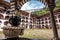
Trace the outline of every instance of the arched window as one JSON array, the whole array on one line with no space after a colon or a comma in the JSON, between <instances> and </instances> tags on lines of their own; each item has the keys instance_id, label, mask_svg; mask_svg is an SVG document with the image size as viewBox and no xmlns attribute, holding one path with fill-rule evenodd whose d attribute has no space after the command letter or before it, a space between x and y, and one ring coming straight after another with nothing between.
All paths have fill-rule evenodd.
<instances>
[{"instance_id":1,"label":"arched window","mask_svg":"<svg viewBox=\"0 0 60 40\"><path fill-rule=\"evenodd\" d=\"M0 21L1 24L3 22L1 21Z\"/></svg>"},{"instance_id":2,"label":"arched window","mask_svg":"<svg viewBox=\"0 0 60 40\"><path fill-rule=\"evenodd\" d=\"M4 11L8 10L7 9L7 7L6 6L2 6L4 7Z\"/></svg>"},{"instance_id":3,"label":"arched window","mask_svg":"<svg viewBox=\"0 0 60 40\"><path fill-rule=\"evenodd\" d=\"M59 21L60 23L60 18Z\"/></svg>"},{"instance_id":4,"label":"arched window","mask_svg":"<svg viewBox=\"0 0 60 40\"><path fill-rule=\"evenodd\" d=\"M44 19L47 20L47 18Z\"/></svg>"},{"instance_id":5,"label":"arched window","mask_svg":"<svg viewBox=\"0 0 60 40\"><path fill-rule=\"evenodd\" d=\"M60 18L60 15L57 17Z\"/></svg>"},{"instance_id":6,"label":"arched window","mask_svg":"<svg viewBox=\"0 0 60 40\"><path fill-rule=\"evenodd\" d=\"M3 19L4 16L1 14L0 15L0 19Z\"/></svg>"},{"instance_id":7,"label":"arched window","mask_svg":"<svg viewBox=\"0 0 60 40\"><path fill-rule=\"evenodd\" d=\"M6 21L5 20L4 25L7 25L8 23L8 21Z\"/></svg>"},{"instance_id":8,"label":"arched window","mask_svg":"<svg viewBox=\"0 0 60 40\"><path fill-rule=\"evenodd\" d=\"M8 10L6 14L9 14L11 12L9 11Z\"/></svg>"},{"instance_id":9,"label":"arched window","mask_svg":"<svg viewBox=\"0 0 60 40\"><path fill-rule=\"evenodd\" d=\"M5 16L5 19L9 19L9 16Z\"/></svg>"}]
</instances>

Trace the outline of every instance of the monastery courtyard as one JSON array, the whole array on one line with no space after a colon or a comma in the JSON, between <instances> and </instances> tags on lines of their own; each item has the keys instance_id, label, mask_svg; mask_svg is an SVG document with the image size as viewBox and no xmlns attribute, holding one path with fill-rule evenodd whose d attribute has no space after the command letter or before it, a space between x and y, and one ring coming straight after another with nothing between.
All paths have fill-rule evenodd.
<instances>
[{"instance_id":1,"label":"monastery courtyard","mask_svg":"<svg viewBox=\"0 0 60 40\"><path fill-rule=\"evenodd\" d=\"M23 36L19 36L24 39L24 38L31 39L37 39L41 40L39 39L44 40L49 40L53 38L53 33L52 29L25 29L24 31L24 35ZM2 31L1 33L0 31L0 39L4 38L3 35ZM58 32L60 38L60 34L59 33L60 33L60 29L58 29Z\"/></svg>"},{"instance_id":2,"label":"monastery courtyard","mask_svg":"<svg viewBox=\"0 0 60 40\"><path fill-rule=\"evenodd\" d=\"M60 40L60 0L57 1L57 0L0 0L0 40ZM23 6L25 7L24 5L26 2L28 4L27 2L31 2L31 4L34 3L33 5L30 5L30 7L28 7L29 5L28 6L26 5L28 7L26 10L21 10L25 8L22 8ZM37 4L37 2L39 3L43 3L35 6L38 6L38 8L37 7L35 8L35 7L31 8L33 6L35 5L35 3ZM28 8L31 8L31 9L28 10ZM8 1L10 1L8 2ZM35 2L35 1L37 1ZM43 6L42 5L43 4ZM39 5L41 5L39 6ZM40 7L41 6L41 8ZM32 1L32 2L31 1ZM34 1L34 2L33 1ZM33 9L34 8L34 9ZM37 9L36 8L37 8Z\"/></svg>"}]
</instances>

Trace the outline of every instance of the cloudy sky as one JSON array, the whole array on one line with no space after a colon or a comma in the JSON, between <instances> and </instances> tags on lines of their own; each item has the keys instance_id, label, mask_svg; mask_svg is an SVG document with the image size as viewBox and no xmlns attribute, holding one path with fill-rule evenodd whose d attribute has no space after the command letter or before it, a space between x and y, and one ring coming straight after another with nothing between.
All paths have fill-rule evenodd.
<instances>
[{"instance_id":1,"label":"cloudy sky","mask_svg":"<svg viewBox=\"0 0 60 40\"><path fill-rule=\"evenodd\" d=\"M26 3L22 6L22 8L20 9L25 10L36 9L40 9L44 7L44 6L41 2L35 1L30 1Z\"/></svg>"},{"instance_id":2,"label":"cloudy sky","mask_svg":"<svg viewBox=\"0 0 60 40\"><path fill-rule=\"evenodd\" d=\"M32 0L28 2L23 5L21 9L24 10L36 9L40 9L44 7L44 4L40 2L35 0ZM5 0L8 1L9 3L9 0Z\"/></svg>"}]
</instances>

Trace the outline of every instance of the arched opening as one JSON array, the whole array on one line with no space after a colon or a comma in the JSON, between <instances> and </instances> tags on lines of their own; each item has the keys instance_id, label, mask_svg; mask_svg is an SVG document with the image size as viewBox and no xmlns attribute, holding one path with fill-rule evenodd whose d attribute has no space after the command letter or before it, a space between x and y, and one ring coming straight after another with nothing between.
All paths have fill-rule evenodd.
<instances>
[{"instance_id":1,"label":"arched opening","mask_svg":"<svg viewBox=\"0 0 60 40\"><path fill-rule=\"evenodd\" d=\"M4 25L7 25L8 23L8 21L6 21L5 20Z\"/></svg>"},{"instance_id":2,"label":"arched opening","mask_svg":"<svg viewBox=\"0 0 60 40\"><path fill-rule=\"evenodd\" d=\"M29 12L29 15L27 16L28 17L28 19L25 20L28 20L28 25L27 25L28 28L29 24L31 24L31 27L30 28L35 28L35 26L37 26L36 28L40 27L38 22L39 22L39 20L37 20L37 17L40 16L40 12L42 16L42 12L44 13L46 10L44 4L42 2L39 2L39 1L34 1L32 0L32 1L29 1L22 5L21 10L26 11L26 12ZM34 23L33 23L33 18L36 20L36 22L34 21ZM29 15L30 15L30 19L29 19ZM34 25L35 23L36 25ZM37 4L39 4L37 5ZM45 10L43 11L43 10ZM34 27L33 26L34 25ZM26 6L27 5L27 6ZM38 12L39 12L39 13ZM35 16L34 16L35 15ZM32 25L33 24L33 25Z\"/></svg>"},{"instance_id":3,"label":"arched opening","mask_svg":"<svg viewBox=\"0 0 60 40\"><path fill-rule=\"evenodd\" d=\"M42 22L41 22L42 26L44 28L44 25L46 25L46 24L44 24L45 23L45 18L47 18L46 21L47 24L49 24L49 22L50 20L49 21L47 16L49 15L49 13L47 14L40 16L37 18L37 16L36 15L32 16L35 19L34 21L32 21L34 23L33 25L34 25L34 29L36 27L36 25L39 25L39 20L41 20ZM28 24L29 24L28 29L30 26L31 23L30 23L31 20L30 20L30 14L27 16L28 17ZM23 3L23 0L22 3L20 2L21 5L20 6L22 6L24 3ZM39 18L41 18L37 21L36 20ZM36 16L35 18L34 16ZM41 19L43 19L42 21ZM23 25L24 25L24 22ZM44 17L46 17L44 18ZM36 23L36 22L38 22ZM34 35L35 36L35 34ZM20 0L21 1L21 0ZM25 1L26 1L26 0ZM23 4L22 3L23 3ZM47 6L46 6L47 7ZM35 12L34 12L35 13ZM52 12L53 13L53 12ZM26 17L26 16L25 16ZM29 16L29 17L28 16ZM37 19L36 19L37 18ZM56 32L57 33L57 32ZM39 35L38 35L39 36ZM46 36L45 37L46 37Z\"/></svg>"},{"instance_id":4,"label":"arched opening","mask_svg":"<svg viewBox=\"0 0 60 40\"><path fill-rule=\"evenodd\" d=\"M32 1L34 0L26 2L23 6L22 4L21 10L29 11L30 10L37 10L35 9L40 10L44 7L45 7L43 3L38 1ZM38 4L38 5L37 6L37 4Z\"/></svg>"},{"instance_id":5,"label":"arched opening","mask_svg":"<svg viewBox=\"0 0 60 40\"><path fill-rule=\"evenodd\" d=\"M8 21L9 17L10 16L5 16L5 20L6 18Z\"/></svg>"},{"instance_id":6,"label":"arched opening","mask_svg":"<svg viewBox=\"0 0 60 40\"><path fill-rule=\"evenodd\" d=\"M49 13L46 14L45 15L40 16L41 19L43 19L43 20L41 20L42 21L42 26L46 25L46 24L44 24L45 23L45 19L44 19L45 16L47 18L46 22L48 25L50 20L49 21L47 16L49 15ZM20 2L20 6L22 6L24 4L23 1L22 2ZM28 20L28 23L31 20L28 18L29 20ZM35 24L34 24L34 27L35 27ZM40 23L38 22L37 24ZM47 7L47 5L45 5ZM30 16L29 16L30 17ZM36 22L35 23L36 23ZM30 23L29 23L30 24ZM29 28L29 27L28 28Z\"/></svg>"},{"instance_id":7,"label":"arched opening","mask_svg":"<svg viewBox=\"0 0 60 40\"><path fill-rule=\"evenodd\" d=\"M0 23L2 23L1 20Z\"/></svg>"},{"instance_id":8,"label":"arched opening","mask_svg":"<svg viewBox=\"0 0 60 40\"><path fill-rule=\"evenodd\" d=\"M0 19L3 19L4 17L1 13L0 15Z\"/></svg>"}]
</instances>

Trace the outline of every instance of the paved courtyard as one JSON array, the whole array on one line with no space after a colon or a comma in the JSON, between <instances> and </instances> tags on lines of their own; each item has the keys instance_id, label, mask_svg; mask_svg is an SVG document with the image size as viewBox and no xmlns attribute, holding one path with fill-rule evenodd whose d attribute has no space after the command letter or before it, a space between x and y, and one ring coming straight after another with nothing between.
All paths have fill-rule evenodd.
<instances>
[{"instance_id":1,"label":"paved courtyard","mask_svg":"<svg viewBox=\"0 0 60 40\"><path fill-rule=\"evenodd\" d=\"M4 35L2 35L4 34L0 35L0 40L41 40L39 39L35 39L23 38L19 37L21 38L17 38L13 39L15 38L11 39L6 39Z\"/></svg>"},{"instance_id":2,"label":"paved courtyard","mask_svg":"<svg viewBox=\"0 0 60 40\"><path fill-rule=\"evenodd\" d=\"M24 40L22 39L27 40L49 40L53 38L53 33L52 29L27 29L29 30L24 30L24 35L19 37L21 38L19 39ZM5 39L4 35L2 34L0 34L0 39L4 39L3 38ZM58 31L58 32L60 38L60 28Z\"/></svg>"}]
</instances>

